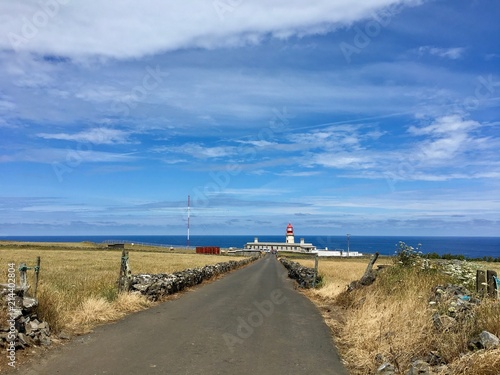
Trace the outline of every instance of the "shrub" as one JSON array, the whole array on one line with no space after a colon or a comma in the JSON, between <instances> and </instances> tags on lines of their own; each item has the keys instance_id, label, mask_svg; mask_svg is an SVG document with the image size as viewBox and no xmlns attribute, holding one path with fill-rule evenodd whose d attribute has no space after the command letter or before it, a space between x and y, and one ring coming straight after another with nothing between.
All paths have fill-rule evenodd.
<instances>
[{"instance_id":1,"label":"shrub","mask_svg":"<svg viewBox=\"0 0 500 375\"><path fill-rule=\"evenodd\" d=\"M417 244L417 248L408 245L404 242L400 241L397 245L395 263L399 263L403 266L407 267L416 265L421 258L422 253L420 250L421 244Z\"/></svg>"}]
</instances>

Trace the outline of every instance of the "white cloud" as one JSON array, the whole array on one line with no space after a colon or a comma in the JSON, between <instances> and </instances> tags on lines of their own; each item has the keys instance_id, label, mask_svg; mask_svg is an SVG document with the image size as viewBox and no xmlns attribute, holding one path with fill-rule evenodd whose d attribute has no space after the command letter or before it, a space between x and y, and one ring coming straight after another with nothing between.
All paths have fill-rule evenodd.
<instances>
[{"instance_id":1,"label":"white cloud","mask_svg":"<svg viewBox=\"0 0 500 375\"><path fill-rule=\"evenodd\" d=\"M197 159L203 159L220 158L234 155L236 151L236 147L226 146L220 146L210 147L195 143L186 143L182 145L170 146L160 146L152 149L151 151L156 153L167 154L173 154L171 153L179 154L188 155Z\"/></svg>"},{"instance_id":2,"label":"white cloud","mask_svg":"<svg viewBox=\"0 0 500 375\"><path fill-rule=\"evenodd\" d=\"M315 176L321 174L321 172L319 171L301 171L288 170L278 173L276 173L276 175L286 177L308 177Z\"/></svg>"},{"instance_id":3,"label":"white cloud","mask_svg":"<svg viewBox=\"0 0 500 375\"><path fill-rule=\"evenodd\" d=\"M454 114L455 115L451 115L443 116L437 119L430 125L422 127L411 126L409 129L409 132L414 135L437 135L463 133L477 128L481 126L477 121L469 120L465 120L462 116Z\"/></svg>"},{"instance_id":4,"label":"white cloud","mask_svg":"<svg viewBox=\"0 0 500 375\"><path fill-rule=\"evenodd\" d=\"M461 47L445 48L441 48L429 46L423 46L418 48L418 53L421 55L428 54L436 56L443 58L447 58L452 60L456 60L462 58L465 52L465 48Z\"/></svg>"},{"instance_id":5,"label":"white cloud","mask_svg":"<svg viewBox=\"0 0 500 375\"><path fill-rule=\"evenodd\" d=\"M465 120L462 116L456 115L451 115L438 118L430 125L422 127L417 127L413 126L409 128L409 132L414 135L425 135L429 137L418 145L418 157L420 161L428 164L437 163L443 160L448 161L454 158L454 163L459 161L455 158L459 155L464 155L471 150L476 148L476 144L475 140L477 136L471 132L482 125L472 120Z\"/></svg>"},{"instance_id":6,"label":"white cloud","mask_svg":"<svg viewBox=\"0 0 500 375\"><path fill-rule=\"evenodd\" d=\"M457 115L439 116L423 126L410 126L407 133L412 136L404 142L394 143L394 138L390 131L376 131L366 127L354 125L339 127L337 132L328 128L295 135L289 138L297 142L304 142L303 154L294 158L302 168L317 166L334 169L339 177L387 180L390 184L399 181L440 181L480 179L497 179L500 172L497 153L499 138L492 135L486 137L484 132L489 130L492 124L483 124ZM378 138L386 133L390 144ZM357 142L346 142L343 140L351 138Z\"/></svg>"},{"instance_id":7,"label":"white cloud","mask_svg":"<svg viewBox=\"0 0 500 375\"><path fill-rule=\"evenodd\" d=\"M266 140L251 140L249 141L237 141L237 142L242 144L246 144L257 147L258 148L266 148L275 147L279 145L275 142L270 142Z\"/></svg>"},{"instance_id":8,"label":"white cloud","mask_svg":"<svg viewBox=\"0 0 500 375\"><path fill-rule=\"evenodd\" d=\"M65 140L78 142L82 142L96 144L124 144L129 143L128 139L129 133L121 130L108 128L96 128L84 131L75 134L59 133L51 134L53 133L40 133L36 135L39 137L45 139Z\"/></svg>"},{"instance_id":9,"label":"white cloud","mask_svg":"<svg viewBox=\"0 0 500 375\"><path fill-rule=\"evenodd\" d=\"M11 110L15 108L15 104L12 102L8 100L5 100L0 98L0 111L4 111Z\"/></svg>"},{"instance_id":10,"label":"white cloud","mask_svg":"<svg viewBox=\"0 0 500 375\"><path fill-rule=\"evenodd\" d=\"M62 163L72 169L76 168L84 163L96 163L107 162L111 163L122 162L126 162L130 163L138 160L137 157L130 153L117 153L100 151L72 149L44 148L34 148L30 149L25 149L13 154L0 156L0 162L18 162L23 161L37 163L44 163L48 164L53 163Z\"/></svg>"},{"instance_id":11,"label":"white cloud","mask_svg":"<svg viewBox=\"0 0 500 375\"><path fill-rule=\"evenodd\" d=\"M332 168L347 169L352 169L367 168L371 163L370 159L365 156L358 156L358 155L343 153L345 154L331 153L323 153L315 156L313 159L314 164Z\"/></svg>"},{"instance_id":12,"label":"white cloud","mask_svg":"<svg viewBox=\"0 0 500 375\"><path fill-rule=\"evenodd\" d=\"M194 0L187 2L168 2L156 0L145 0L140 2L129 0L99 2L95 1L28 0L21 2L0 2L0 49L10 49L77 58L96 56L116 58L132 58L165 51L193 47L213 48L223 46L253 44L268 36L280 38L320 33L369 17L386 7L398 5L416 5L421 1L407 0L374 0L369 2L344 0L317 0L306 2L299 0L260 0L236 2Z\"/></svg>"}]
</instances>

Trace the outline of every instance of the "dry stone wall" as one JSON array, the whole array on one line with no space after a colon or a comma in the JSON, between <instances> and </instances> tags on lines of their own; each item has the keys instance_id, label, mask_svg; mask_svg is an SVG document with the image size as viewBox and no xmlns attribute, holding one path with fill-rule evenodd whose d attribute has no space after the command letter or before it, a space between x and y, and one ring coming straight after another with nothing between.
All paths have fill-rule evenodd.
<instances>
[{"instance_id":1,"label":"dry stone wall","mask_svg":"<svg viewBox=\"0 0 500 375\"><path fill-rule=\"evenodd\" d=\"M291 261L285 258L280 258L280 262L287 268L289 277L297 281L300 287L305 288L311 288L313 287L315 271L313 268L309 268L302 265L296 262ZM319 274L316 277L316 285L321 284L322 278Z\"/></svg>"},{"instance_id":2,"label":"dry stone wall","mask_svg":"<svg viewBox=\"0 0 500 375\"><path fill-rule=\"evenodd\" d=\"M220 263L213 265L208 265L201 268L197 268L187 269L183 271L170 274L145 274L131 275L130 291L135 291L147 296L150 300L155 301L160 299L161 297L173 294L183 290L183 289L197 285L204 281L227 272L231 271L246 265L258 259L257 257L243 259L239 261L232 261Z\"/></svg>"},{"instance_id":3,"label":"dry stone wall","mask_svg":"<svg viewBox=\"0 0 500 375\"><path fill-rule=\"evenodd\" d=\"M49 324L46 322L40 321L37 315L36 310L38 303L37 299L31 297L25 296L25 290L21 288L15 287L10 288L6 285L0 285L1 307L8 312L7 318L0 327L0 347L4 348L21 349L34 345L50 346L51 342L51 334Z\"/></svg>"}]
</instances>

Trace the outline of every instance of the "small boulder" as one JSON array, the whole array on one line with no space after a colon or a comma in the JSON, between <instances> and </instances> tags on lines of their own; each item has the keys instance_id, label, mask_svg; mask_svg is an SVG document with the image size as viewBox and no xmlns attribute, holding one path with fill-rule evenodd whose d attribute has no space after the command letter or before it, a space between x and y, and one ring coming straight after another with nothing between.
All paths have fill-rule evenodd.
<instances>
[{"instance_id":1,"label":"small boulder","mask_svg":"<svg viewBox=\"0 0 500 375\"><path fill-rule=\"evenodd\" d=\"M491 333L487 331L484 331L480 333L479 338L482 346L486 349L490 349L498 347L500 344L500 340L498 337Z\"/></svg>"},{"instance_id":2,"label":"small boulder","mask_svg":"<svg viewBox=\"0 0 500 375\"><path fill-rule=\"evenodd\" d=\"M376 374L381 375L394 375L395 373L395 369L393 365L389 363L385 363L378 367Z\"/></svg>"},{"instance_id":3,"label":"small boulder","mask_svg":"<svg viewBox=\"0 0 500 375\"><path fill-rule=\"evenodd\" d=\"M38 301L34 298L28 297L24 297L22 300L22 309L26 311L26 312L30 312L33 311L34 308L38 306Z\"/></svg>"},{"instance_id":4,"label":"small boulder","mask_svg":"<svg viewBox=\"0 0 500 375\"><path fill-rule=\"evenodd\" d=\"M412 363L409 370L407 374L410 375L430 375L430 367L428 363L422 360L417 360Z\"/></svg>"},{"instance_id":5,"label":"small boulder","mask_svg":"<svg viewBox=\"0 0 500 375\"><path fill-rule=\"evenodd\" d=\"M473 351L483 349L489 349L497 347L500 345L500 341L498 337L491 333L483 330L479 336L477 336L468 343L468 348Z\"/></svg>"},{"instance_id":6,"label":"small boulder","mask_svg":"<svg viewBox=\"0 0 500 375\"><path fill-rule=\"evenodd\" d=\"M58 338L65 340L69 340L71 339L71 335L65 331L61 331L58 336Z\"/></svg>"}]
</instances>

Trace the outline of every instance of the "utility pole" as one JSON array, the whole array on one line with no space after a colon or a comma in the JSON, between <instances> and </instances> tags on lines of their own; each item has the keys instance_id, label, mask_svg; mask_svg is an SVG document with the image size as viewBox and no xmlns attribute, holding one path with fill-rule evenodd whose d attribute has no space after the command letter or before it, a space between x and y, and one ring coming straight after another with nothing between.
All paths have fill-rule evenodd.
<instances>
[{"instance_id":1,"label":"utility pole","mask_svg":"<svg viewBox=\"0 0 500 375\"><path fill-rule=\"evenodd\" d=\"M349 258L350 244L350 234L347 234L347 255Z\"/></svg>"},{"instance_id":2,"label":"utility pole","mask_svg":"<svg viewBox=\"0 0 500 375\"><path fill-rule=\"evenodd\" d=\"M189 250L190 244L190 195L188 195L188 200L187 217L187 247Z\"/></svg>"}]
</instances>

